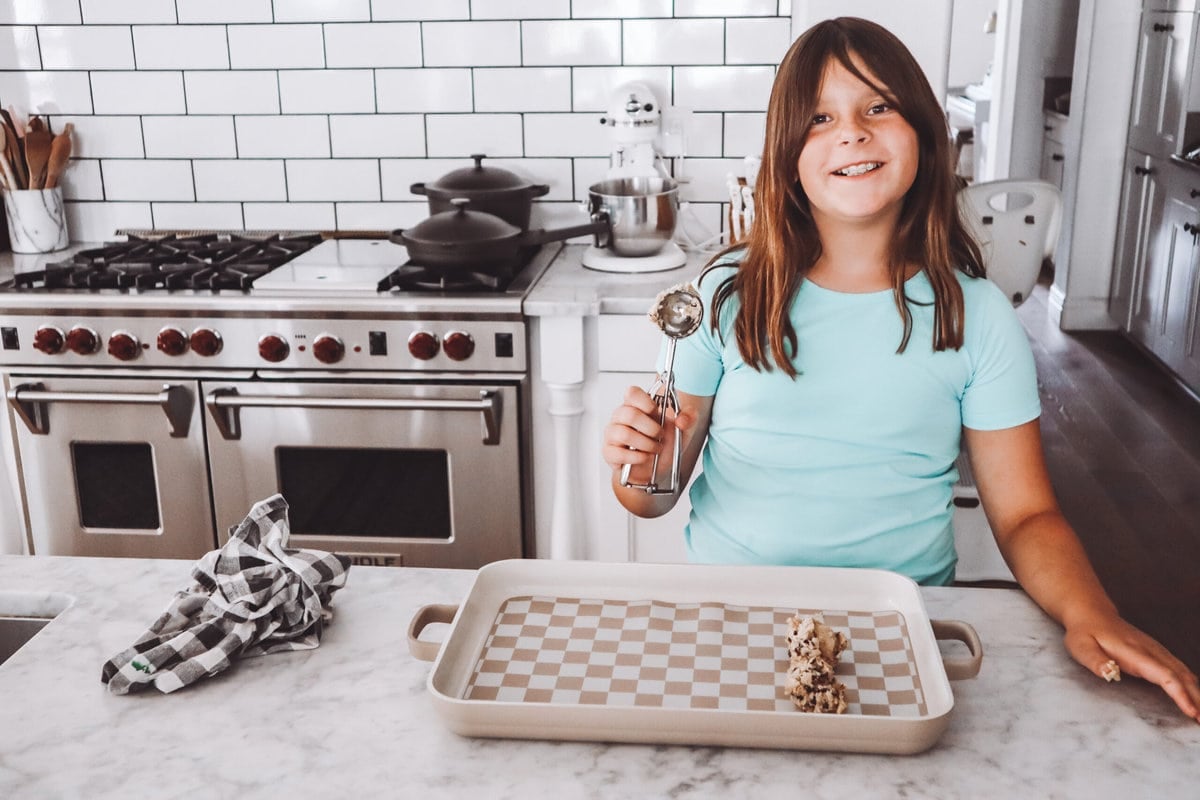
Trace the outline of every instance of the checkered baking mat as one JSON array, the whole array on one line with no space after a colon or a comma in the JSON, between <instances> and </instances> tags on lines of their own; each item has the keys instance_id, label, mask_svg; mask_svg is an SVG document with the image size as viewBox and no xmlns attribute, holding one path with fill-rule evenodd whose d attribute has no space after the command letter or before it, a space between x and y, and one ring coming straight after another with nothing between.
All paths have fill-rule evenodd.
<instances>
[{"instance_id":1,"label":"checkered baking mat","mask_svg":"<svg viewBox=\"0 0 1200 800\"><path fill-rule=\"evenodd\" d=\"M926 715L926 705L904 617L899 611L847 611L735 606L716 603L669 603L650 600L625 601L526 596L507 599L498 612L464 695L468 700L678 708L786 711L797 713L783 689L789 661L785 641L789 616L821 613L826 623L849 636L849 648L842 654L835 674L847 688L847 714L918 717Z\"/></svg>"}]
</instances>

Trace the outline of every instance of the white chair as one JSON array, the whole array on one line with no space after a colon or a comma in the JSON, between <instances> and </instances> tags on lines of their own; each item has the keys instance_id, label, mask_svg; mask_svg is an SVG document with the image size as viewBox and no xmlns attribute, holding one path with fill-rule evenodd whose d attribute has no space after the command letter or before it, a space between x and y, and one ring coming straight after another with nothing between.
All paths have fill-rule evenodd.
<instances>
[{"instance_id":1,"label":"white chair","mask_svg":"<svg viewBox=\"0 0 1200 800\"><path fill-rule=\"evenodd\" d=\"M1033 180L1002 180L968 185L958 192L964 215L982 249L987 277L1000 287L1016 306L1024 302L1033 290L1045 260L1052 257L1057 243L1061 224L1062 206L1061 193L1055 184Z\"/></svg>"},{"instance_id":2,"label":"white chair","mask_svg":"<svg viewBox=\"0 0 1200 800\"><path fill-rule=\"evenodd\" d=\"M1045 259L1052 256L1058 240L1062 210L1061 195L1055 184L1029 180L1006 180L973 184L960 190L959 196L966 219L981 247L987 277L999 286L1016 307L1024 302L1033 290ZM1001 556L983 511L964 447L956 463L960 477L953 490L955 546L959 557L956 579L961 582L990 582L1015 583L1015 579Z\"/></svg>"}]
</instances>

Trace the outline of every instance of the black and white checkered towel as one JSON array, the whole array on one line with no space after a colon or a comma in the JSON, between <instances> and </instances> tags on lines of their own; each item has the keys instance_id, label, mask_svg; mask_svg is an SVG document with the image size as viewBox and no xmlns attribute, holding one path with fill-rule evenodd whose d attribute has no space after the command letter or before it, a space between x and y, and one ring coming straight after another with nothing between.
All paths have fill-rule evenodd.
<instances>
[{"instance_id":1,"label":"black and white checkered towel","mask_svg":"<svg viewBox=\"0 0 1200 800\"><path fill-rule=\"evenodd\" d=\"M122 694L146 689L151 685L166 694L227 669L234 658L259 655L286 650L312 649L319 645L323 624L331 619L330 598L346 581L350 563L345 556L313 550L286 549L289 530L287 501L277 494L254 505L245 519L231 530L227 545L202 557L192 569L193 584L177 592L169 607L131 647L105 662L101 677L111 693Z\"/></svg>"}]
</instances>

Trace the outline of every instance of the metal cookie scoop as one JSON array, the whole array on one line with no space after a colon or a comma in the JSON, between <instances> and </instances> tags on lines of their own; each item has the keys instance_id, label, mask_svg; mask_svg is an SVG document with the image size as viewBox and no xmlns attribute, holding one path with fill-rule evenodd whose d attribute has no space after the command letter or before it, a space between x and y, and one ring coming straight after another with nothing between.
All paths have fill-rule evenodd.
<instances>
[{"instance_id":1,"label":"metal cookie scoop","mask_svg":"<svg viewBox=\"0 0 1200 800\"><path fill-rule=\"evenodd\" d=\"M679 284L663 291L656 297L648 315L650 321L656 324L668 338L664 369L648 391L659 407L659 424L665 428L668 410L675 414L679 411L678 399L674 386L673 363L678 340L689 336L699 328L703 317L703 303L696 289L689 284ZM649 483L639 484L630 482L631 464L624 465L620 478L620 485L640 489L650 494L674 494L678 489L681 452L681 436L675 435L674 440L673 457L670 465L669 484L664 487L658 484L659 452L653 458Z\"/></svg>"}]
</instances>

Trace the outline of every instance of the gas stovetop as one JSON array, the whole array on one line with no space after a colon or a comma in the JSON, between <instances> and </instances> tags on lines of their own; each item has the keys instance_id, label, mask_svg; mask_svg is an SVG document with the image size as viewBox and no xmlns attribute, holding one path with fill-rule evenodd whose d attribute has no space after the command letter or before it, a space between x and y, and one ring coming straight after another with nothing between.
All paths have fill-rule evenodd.
<instances>
[{"instance_id":1,"label":"gas stovetop","mask_svg":"<svg viewBox=\"0 0 1200 800\"><path fill-rule=\"evenodd\" d=\"M508 272L438 274L411 263L405 248L386 239L324 238L320 234L259 237L220 234L159 239L135 236L130 241L87 248L0 284L0 300L6 311L0 330L0 366L53 366L57 368L285 369L520 372L525 370L524 297L563 248L557 241L526 252L526 262Z\"/></svg>"}]
</instances>

